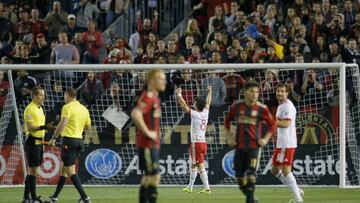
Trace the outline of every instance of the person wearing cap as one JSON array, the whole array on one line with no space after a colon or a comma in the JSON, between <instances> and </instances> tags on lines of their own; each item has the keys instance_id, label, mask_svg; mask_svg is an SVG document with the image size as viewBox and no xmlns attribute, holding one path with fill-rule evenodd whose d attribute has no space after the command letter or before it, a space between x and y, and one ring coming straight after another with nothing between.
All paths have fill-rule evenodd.
<instances>
[{"instance_id":1,"label":"person wearing cap","mask_svg":"<svg viewBox=\"0 0 360 203\"><path fill-rule=\"evenodd\" d=\"M64 11L61 9L61 5L60 2L56 1L53 3L53 7L51 12L49 12L45 19L46 24L47 22L48 28L48 33L50 40L56 40L58 36L58 34L65 25L66 25L67 21L68 14Z\"/></svg>"},{"instance_id":2,"label":"person wearing cap","mask_svg":"<svg viewBox=\"0 0 360 203\"><path fill-rule=\"evenodd\" d=\"M17 38L22 38L26 35L31 33L32 31L32 24L29 20L29 18L28 11L24 9L22 10L21 10L19 15L20 19L20 20L15 26L15 30Z\"/></svg>"},{"instance_id":3,"label":"person wearing cap","mask_svg":"<svg viewBox=\"0 0 360 203\"><path fill-rule=\"evenodd\" d=\"M73 14L69 14L67 18L67 25L65 25L62 29L62 31L64 31L68 34L68 38L70 42L72 42L74 41L74 37L77 32L81 32L82 30L76 24L76 16Z\"/></svg>"},{"instance_id":4,"label":"person wearing cap","mask_svg":"<svg viewBox=\"0 0 360 203\"><path fill-rule=\"evenodd\" d=\"M284 60L286 63L295 62L295 57L298 53L299 55L299 49L298 45L294 42L291 42L290 45L290 51L289 55L287 55L284 59Z\"/></svg>"},{"instance_id":5,"label":"person wearing cap","mask_svg":"<svg viewBox=\"0 0 360 203\"><path fill-rule=\"evenodd\" d=\"M47 42L44 33L39 33L36 35L36 39L32 48L31 53L34 56L41 56L39 59L38 63L41 64L49 64L50 62L50 58L51 50L50 46Z\"/></svg>"}]
</instances>

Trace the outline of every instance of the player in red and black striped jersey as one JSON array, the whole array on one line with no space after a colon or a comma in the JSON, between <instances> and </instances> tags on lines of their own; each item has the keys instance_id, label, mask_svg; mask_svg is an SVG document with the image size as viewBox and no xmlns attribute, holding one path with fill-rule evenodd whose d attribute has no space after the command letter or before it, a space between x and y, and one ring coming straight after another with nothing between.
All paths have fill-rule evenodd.
<instances>
[{"instance_id":1,"label":"player in red and black striped jersey","mask_svg":"<svg viewBox=\"0 0 360 203\"><path fill-rule=\"evenodd\" d=\"M246 196L246 203L253 203L257 201L254 198L254 194L256 178L255 174L257 166L259 151L259 147L263 147L269 141L276 129L275 122L269 110L266 106L258 101L259 93L260 89L259 84L252 82L244 84L245 102L235 103L230 107L230 111L225 118L225 126L227 139L229 144L236 147L236 150L234 158L234 168L240 189ZM236 134L231 133L231 121L236 120ZM266 136L262 136L262 127L265 121L267 128Z\"/></svg>"},{"instance_id":2,"label":"player in red and black striped jersey","mask_svg":"<svg viewBox=\"0 0 360 203\"><path fill-rule=\"evenodd\" d=\"M139 195L139 203L156 203L157 199L157 187L160 181L159 156L160 145L159 136L159 128L161 112L160 101L158 97L159 92L165 91L166 85L166 78L164 72L160 70L152 70L148 73L147 82L148 88L144 91L138 101L136 107L132 110L131 115L132 119L138 130L137 142L139 157L139 166L143 175L141 181Z\"/></svg>"}]
</instances>

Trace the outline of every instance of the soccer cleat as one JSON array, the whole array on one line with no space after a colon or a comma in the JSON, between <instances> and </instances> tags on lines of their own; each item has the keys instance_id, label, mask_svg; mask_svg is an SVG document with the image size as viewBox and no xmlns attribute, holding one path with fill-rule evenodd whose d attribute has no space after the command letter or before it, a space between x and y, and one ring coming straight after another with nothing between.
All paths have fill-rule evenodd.
<instances>
[{"instance_id":1,"label":"soccer cleat","mask_svg":"<svg viewBox=\"0 0 360 203\"><path fill-rule=\"evenodd\" d=\"M91 201L89 197L85 198L87 199L79 199L78 203L91 203Z\"/></svg>"},{"instance_id":2,"label":"soccer cleat","mask_svg":"<svg viewBox=\"0 0 360 203\"><path fill-rule=\"evenodd\" d=\"M299 191L302 198L303 198L305 193L304 192L303 190L299 188Z\"/></svg>"},{"instance_id":3,"label":"soccer cleat","mask_svg":"<svg viewBox=\"0 0 360 203\"><path fill-rule=\"evenodd\" d=\"M55 198L51 196L50 195L49 200L45 201L45 203L57 203L58 202L58 198Z\"/></svg>"},{"instance_id":4,"label":"soccer cleat","mask_svg":"<svg viewBox=\"0 0 360 203\"><path fill-rule=\"evenodd\" d=\"M192 189L191 189L187 187L185 187L185 189L184 187L182 191L188 193L192 193Z\"/></svg>"},{"instance_id":5,"label":"soccer cleat","mask_svg":"<svg viewBox=\"0 0 360 203\"><path fill-rule=\"evenodd\" d=\"M298 200L292 199L287 203L303 203L303 200Z\"/></svg>"},{"instance_id":6,"label":"soccer cleat","mask_svg":"<svg viewBox=\"0 0 360 203\"><path fill-rule=\"evenodd\" d=\"M31 203L43 203L42 199L41 201L41 196L39 196L36 198L31 200Z\"/></svg>"},{"instance_id":7,"label":"soccer cleat","mask_svg":"<svg viewBox=\"0 0 360 203\"><path fill-rule=\"evenodd\" d=\"M211 190L209 189L204 189L200 191L199 190L198 194L211 194Z\"/></svg>"}]
</instances>

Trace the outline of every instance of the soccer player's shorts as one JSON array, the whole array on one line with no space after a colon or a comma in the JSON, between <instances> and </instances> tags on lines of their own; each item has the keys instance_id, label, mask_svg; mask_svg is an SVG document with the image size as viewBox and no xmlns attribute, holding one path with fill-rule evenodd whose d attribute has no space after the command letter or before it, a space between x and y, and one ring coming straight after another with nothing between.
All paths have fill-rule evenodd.
<instances>
[{"instance_id":1,"label":"soccer player's shorts","mask_svg":"<svg viewBox=\"0 0 360 203\"><path fill-rule=\"evenodd\" d=\"M160 171L159 164L159 160L160 150L155 147L151 148L140 148L138 149L139 161L139 166L141 171L143 175L157 175Z\"/></svg>"},{"instance_id":2,"label":"soccer player's shorts","mask_svg":"<svg viewBox=\"0 0 360 203\"><path fill-rule=\"evenodd\" d=\"M24 148L26 155L29 167L38 167L41 165L43 157L43 146L41 145L35 145L36 139L28 136L25 142Z\"/></svg>"},{"instance_id":3,"label":"soccer player's shorts","mask_svg":"<svg viewBox=\"0 0 360 203\"><path fill-rule=\"evenodd\" d=\"M190 159L193 165L194 164L204 163L205 156L207 151L207 143L203 143L198 142L194 143L192 143L191 142L189 151L190 157Z\"/></svg>"},{"instance_id":4,"label":"soccer player's shorts","mask_svg":"<svg viewBox=\"0 0 360 203\"><path fill-rule=\"evenodd\" d=\"M296 148L275 148L272 159L272 165L275 166L292 166L293 161L294 157L295 151Z\"/></svg>"},{"instance_id":5,"label":"soccer player's shorts","mask_svg":"<svg viewBox=\"0 0 360 203\"><path fill-rule=\"evenodd\" d=\"M76 160L80 153L83 147L83 141L82 139L78 139L72 138L63 137L62 140L62 145L63 145L62 149L61 158L64 164L64 166L69 166L74 165Z\"/></svg>"},{"instance_id":6,"label":"soccer player's shorts","mask_svg":"<svg viewBox=\"0 0 360 203\"><path fill-rule=\"evenodd\" d=\"M242 149L236 148L235 151L234 162L234 166L235 176L238 177L244 177L248 175L255 175L256 170L257 166L259 150L258 148L253 148L255 149L250 148Z\"/></svg>"}]
</instances>

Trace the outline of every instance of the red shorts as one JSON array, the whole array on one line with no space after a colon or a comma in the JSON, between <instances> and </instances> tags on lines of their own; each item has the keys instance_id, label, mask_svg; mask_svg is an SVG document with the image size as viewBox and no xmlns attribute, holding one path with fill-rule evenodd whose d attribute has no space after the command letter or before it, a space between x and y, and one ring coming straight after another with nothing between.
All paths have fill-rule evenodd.
<instances>
[{"instance_id":1,"label":"red shorts","mask_svg":"<svg viewBox=\"0 0 360 203\"><path fill-rule=\"evenodd\" d=\"M192 164L195 164L204 163L205 156L207 151L207 143L193 143L191 144L190 145L190 150L189 148L190 157Z\"/></svg>"},{"instance_id":2,"label":"red shorts","mask_svg":"<svg viewBox=\"0 0 360 203\"><path fill-rule=\"evenodd\" d=\"M275 166L291 166L293 162L295 151L296 148L275 148L272 159L272 165Z\"/></svg>"}]
</instances>

